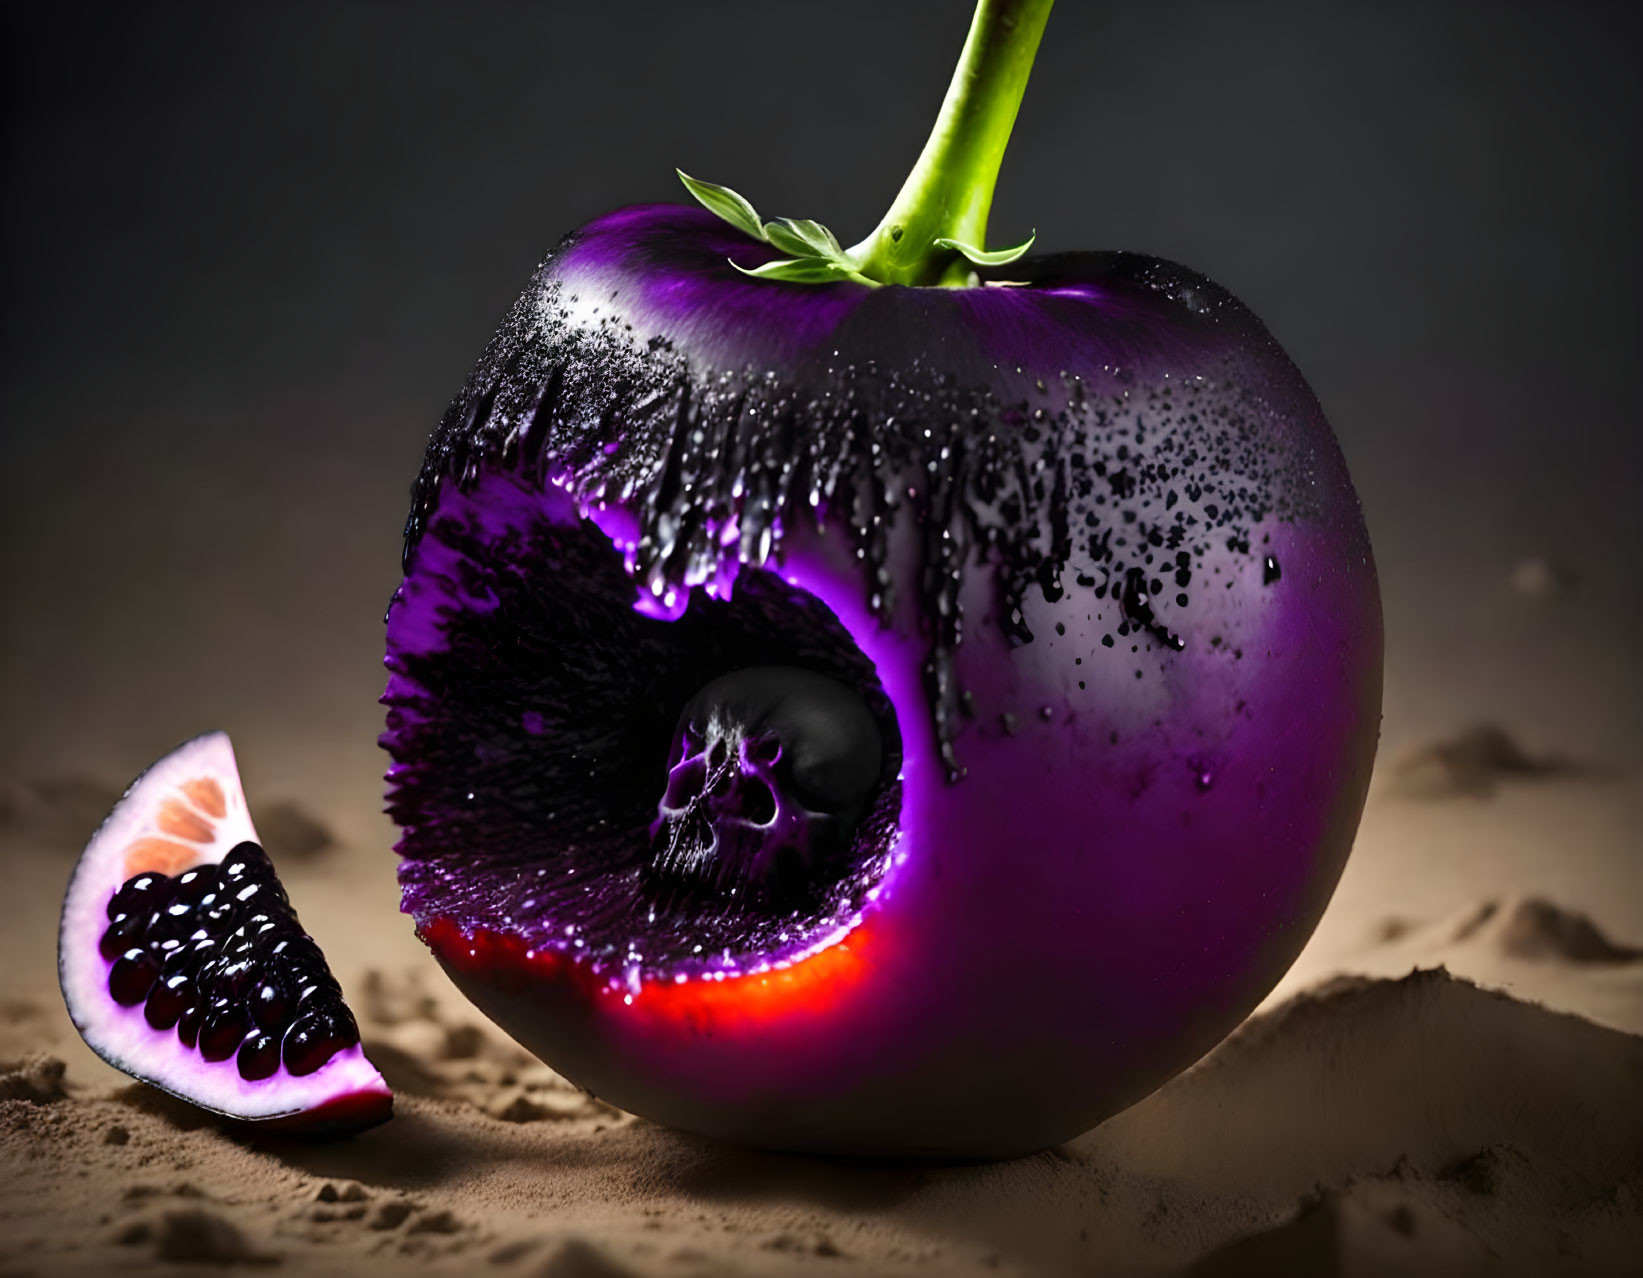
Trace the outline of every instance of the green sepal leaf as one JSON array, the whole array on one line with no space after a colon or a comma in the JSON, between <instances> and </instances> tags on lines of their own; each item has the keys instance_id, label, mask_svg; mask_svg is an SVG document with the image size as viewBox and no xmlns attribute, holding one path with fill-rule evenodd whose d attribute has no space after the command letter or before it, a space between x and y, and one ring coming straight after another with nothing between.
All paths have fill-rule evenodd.
<instances>
[{"instance_id":1,"label":"green sepal leaf","mask_svg":"<svg viewBox=\"0 0 1643 1278\"><path fill-rule=\"evenodd\" d=\"M697 180L676 169L677 174L692 196L712 213L756 240L765 242L767 238L763 224L751 203L738 193L724 186Z\"/></svg>"},{"instance_id":2,"label":"green sepal leaf","mask_svg":"<svg viewBox=\"0 0 1643 1278\"><path fill-rule=\"evenodd\" d=\"M830 230L814 220L804 219L776 218L764 225L765 238L776 248L797 258L818 257L839 261L844 259L843 250Z\"/></svg>"},{"instance_id":3,"label":"green sepal leaf","mask_svg":"<svg viewBox=\"0 0 1643 1278\"><path fill-rule=\"evenodd\" d=\"M774 260L753 268L745 268L732 261L731 265L746 275L762 279L801 283L821 283L847 278L862 279L848 261L814 256L805 256Z\"/></svg>"},{"instance_id":4,"label":"green sepal leaf","mask_svg":"<svg viewBox=\"0 0 1643 1278\"><path fill-rule=\"evenodd\" d=\"M1036 240L1036 231L1027 240L1018 246L989 252L972 245L948 238L939 238L933 241L936 246L958 252L974 265L986 267L1002 266L1015 261L1024 255Z\"/></svg>"}]
</instances>

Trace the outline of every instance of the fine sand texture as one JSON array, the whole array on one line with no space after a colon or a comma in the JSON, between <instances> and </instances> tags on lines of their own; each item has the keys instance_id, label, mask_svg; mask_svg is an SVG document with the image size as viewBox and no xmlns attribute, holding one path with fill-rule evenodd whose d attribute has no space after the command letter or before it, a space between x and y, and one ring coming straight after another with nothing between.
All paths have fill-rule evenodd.
<instances>
[{"instance_id":1,"label":"fine sand texture","mask_svg":"<svg viewBox=\"0 0 1643 1278\"><path fill-rule=\"evenodd\" d=\"M57 899L79 843L113 797L115 786L93 778L18 779L0 791L0 842L13 902L0 953L0 1275L194 1272L221 1265L285 1273L490 1273L538 1278L744 1274L1624 1274L1643 1251L1643 908L1636 859L1643 791L1635 775L1534 754L1500 728L1481 724L1385 756L1353 861L1314 941L1264 1007L1206 1059L1133 1108L1066 1146L1009 1164L955 1166L848 1164L724 1148L624 1115L579 1092L512 1044L455 995L395 910L389 853L348 844L330 819L282 796L250 796L294 896L348 988L371 1055L399 1094L394 1121L341 1143L254 1139L113 1072L79 1044L53 984Z\"/></svg>"}]
</instances>

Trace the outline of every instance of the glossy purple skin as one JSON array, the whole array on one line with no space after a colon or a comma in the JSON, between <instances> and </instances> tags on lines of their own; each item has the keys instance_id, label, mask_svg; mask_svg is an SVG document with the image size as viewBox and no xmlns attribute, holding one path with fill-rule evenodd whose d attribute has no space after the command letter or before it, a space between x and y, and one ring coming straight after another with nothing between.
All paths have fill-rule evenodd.
<instances>
[{"instance_id":1,"label":"glossy purple skin","mask_svg":"<svg viewBox=\"0 0 1643 1278\"><path fill-rule=\"evenodd\" d=\"M697 377L768 370L800 388L842 367L912 368L1025 412L977 419L964 430L997 432L1067 409L1073 382L1097 396L1140 396L1199 377L1236 388L1261 450L1280 457L1260 518L1199 541L1192 606L1160 616L1182 649L1136 633L1107 648L1114 610L1068 578L1064 595L1028 587L1021 604L1031 643L1007 635L993 565L972 555L959 584L964 623L952 670L971 700L952 743L964 778L948 780L926 677L933 599L915 586L928 551L909 506L894 519L885 563L902 588L887 619L870 610L871 581L841 524L789 509L771 564L830 607L874 665L904 736L899 846L879 897L863 910L864 962L835 988L728 1010L724 998L674 1014L588 980L571 966L527 970L436 950L458 984L488 1014L569 1078L621 1107L678 1127L761 1146L856 1154L1006 1157L1065 1141L1150 1091L1215 1045L1273 986L1309 936L1341 872L1361 814L1379 727L1382 634L1376 579L1358 501L1315 397L1259 321L1215 285L1169 264L1130 255L1082 254L1025 261L992 274L1028 285L950 290L771 284L738 275L724 257L752 266L769 253L697 209L649 205L608 214L568 239L537 275L510 324L555 287L582 324L617 329L641 349L656 339ZM513 477L506 451L464 453L472 491L424 483L430 513L528 507L535 489ZM417 590L429 562L412 535L406 589L389 618L389 655L438 649L438 623ZM508 925L410 875L404 905L424 927L439 919L506 935ZM644 523L642 499L608 491L598 522L613 531ZM545 487L540 518L575 518L563 492ZM383 740L398 761L389 779L417 766L393 725Z\"/></svg>"}]
</instances>

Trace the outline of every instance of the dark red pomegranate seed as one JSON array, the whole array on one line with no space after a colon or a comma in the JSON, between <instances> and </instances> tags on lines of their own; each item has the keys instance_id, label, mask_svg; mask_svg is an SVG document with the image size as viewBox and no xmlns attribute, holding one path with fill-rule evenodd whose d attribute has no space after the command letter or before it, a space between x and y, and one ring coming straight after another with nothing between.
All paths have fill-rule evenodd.
<instances>
[{"instance_id":1,"label":"dark red pomegranate seed","mask_svg":"<svg viewBox=\"0 0 1643 1278\"><path fill-rule=\"evenodd\" d=\"M99 951L104 958L112 962L138 942L143 929L140 921L129 915L120 915L104 933L99 943Z\"/></svg>"},{"instance_id":2,"label":"dark red pomegranate seed","mask_svg":"<svg viewBox=\"0 0 1643 1278\"><path fill-rule=\"evenodd\" d=\"M269 1077L278 1069L281 1059L281 1045L278 1036L266 1033L254 1033L245 1039L237 1055L237 1068L243 1078L254 1081Z\"/></svg>"},{"instance_id":3,"label":"dark red pomegranate seed","mask_svg":"<svg viewBox=\"0 0 1643 1278\"><path fill-rule=\"evenodd\" d=\"M170 1029L176 1024L192 997L191 983L188 976L182 973L174 973L157 981L149 992L145 1006L145 1017L150 1026L158 1030Z\"/></svg>"},{"instance_id":4,"label":"dark red pomegranate seed","mask_svg":"<svg viewBox=\"0 0 1643 1278\"><path fill-rule=\"evenodd\" d=\"M180 1016L177 1025L177 1035L180 1042L186 1047L191 1049L196 1046L203 1017L203 1007L197 1002L184 1010Z\"/></svg>"},{"instance_id":5,"label":"dark red pomegranate seed","mask_svg":"<svg viewBox=\"0 0 1643 1278\"><path fill-rule=\"evenodd\" d=\"M280 981L269 979L260 984L253 993L250 1000L253 1021L261 1030L280 1035L290 1025L294 1002Z\"/></svg>"},{"instance_id":6,"label":"dark red pomegranate seed","mask_svg":"<svg viewBox=\"0 0 1643 1278\"><path fill-rule=\"evenodd\" d=\"M124 952L114 963L110 972L108 984L111 995L122 1006L134 1006L144 1001L158 976L160 964L144 949L132 948Z\"/></svg>"},{"instance_id":7,"label":"dark red pomegranate seed","mask_svg":"<svg viewBox=\"0 0 1643 1278\"><path fill-rule=\"evenodd\" d=\"M358 1042L358 1031L350 1013L340 1005L315 1008L302 1014L285 1035L283 1047L283 1058L288 1072L300 1076L315 1072L337 1052Z\"/></svg>"},{"instance_id":8,"label":"dark red pomegranate seed","mask_svg":"<svg viewBox=\"0 0 1643 1278\"><path fill-rule=\"evenodd\" d=\"M107 917L112 921L122 914L127 916L140 915L146 917L169 900L172 890L172 880L166 875L146 871L129 879L112 895L106 909Z\"/></svg>"},{"instance_id":9,"label":"dark red pomegranate seed","mask_svg":"<svg viewBox=\"0 0 1643 1278\"><path fill-rule=\"evenodd\" d=\"M212 1062L223 1061L235 1054L250 1028L244 1008L240 1003L220 998L208 1010L201 1024L198 1041L198 1050L204 1059Z\"/></svg>"},{"instance_id":10,"label":"dark red pomegranate seed","mask_svg":"<svg viewBox=\"0 0 1643 1278\"><path fill-rule=\"evenodd\" d=\"M174 889L175 899L197 905L208 895L215 891L220 881L217 865L202 865L190 869L177 876Z\"/></svg>"},{"instance_id":11,"label":"dark red pomegranate seed","mask_svg":"<svg viewBox=\"0 0 1643 1278\"><path fill-rule=\"evenodd\" d=\"M218 867L220 880L224 886L241 885L251 882L272 882L275 878L273 866L263 849L255 843L241 842L226 855Z\"/></svg>"}]
</instances>

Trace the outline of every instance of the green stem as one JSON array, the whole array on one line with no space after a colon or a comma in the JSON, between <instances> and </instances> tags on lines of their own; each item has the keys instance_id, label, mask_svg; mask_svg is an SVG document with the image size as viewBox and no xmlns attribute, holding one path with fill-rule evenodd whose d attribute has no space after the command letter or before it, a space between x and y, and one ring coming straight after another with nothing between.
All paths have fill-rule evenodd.
<instances>
[{"instance_id":1,"label":"green stem","mask_svg":"<svg viewBox=\"0 0 1643 1278\"><path fill-rule=\"evenodd\" d=\"M1053 0L979 0L969 34L934 128L916 164L879 226L850 252L863 276L881 283L963 285L969 278L971 266L953 250L935 246L942 237L983 249L992 198L1002 160Z\"/></svg>"}]
</instances>

